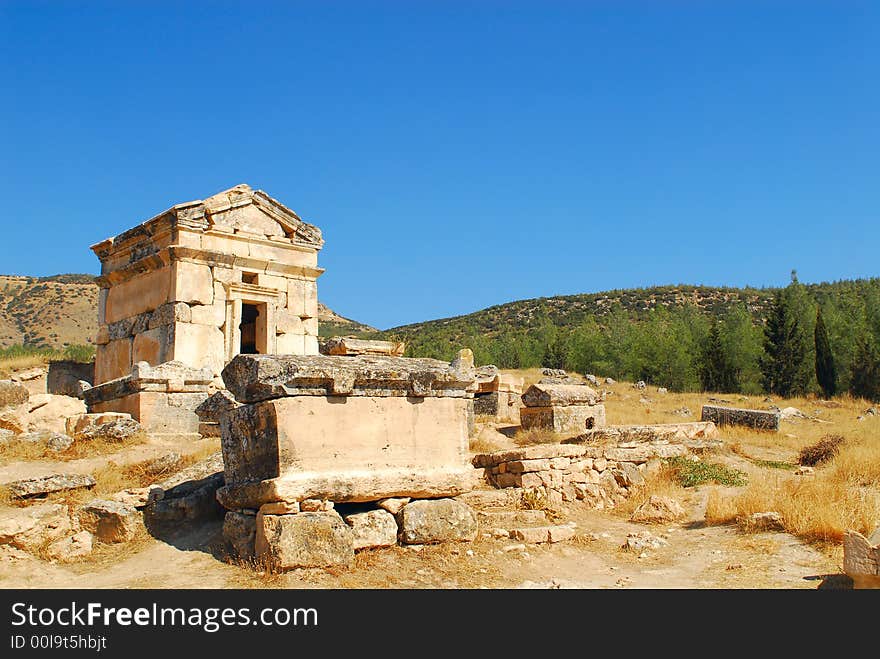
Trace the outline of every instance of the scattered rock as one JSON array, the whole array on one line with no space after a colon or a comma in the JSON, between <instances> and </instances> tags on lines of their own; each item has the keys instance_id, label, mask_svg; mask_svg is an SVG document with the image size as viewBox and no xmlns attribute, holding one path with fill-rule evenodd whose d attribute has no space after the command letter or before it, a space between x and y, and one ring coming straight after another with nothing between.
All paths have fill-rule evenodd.
<instances>
[{"instance_id":1,"label":"scattered rock","mask_svg":"<svg viewBox=\"0 0 880 659\"><path fill-rule=\"evenodd\" d=\"M54 474L49 476L15 481L5 485L15 497L23 498L41 497L51 493L92 487L97 483L92 476L77 474Z\"/></svg>"},{"instance_id":2,"label":"scattered rock","mask_svg":"<svg viewBox=\"0 0 880 659\"><path fill-rule=\"evenodd\" d=\"M130 541L142 526L142 515L136 508L124 504L118 501L96 499L81 507L78 512L78 517L81 527L91 532L98 541L110 544Z\"/></svg>"},{"instance_id":3,"label":"scattered rock","mask_svg":"<svg viewBox=\"0 0 880 659\"><path fill-rule=\"evenodd\" d=\"M0 545L11 545L15 548L30 552L34 552L48 543L56 541L67 535L72 529L66 506L59 504L51 504L47 503L20 508L10 508L5 510L0 518Z\"/></svg>"},{"instance_id":4,"label":"scattered rock","mask_svg":"<svg viewBox=\"0 0 880 659\"><path fill-rule=\"evenodd\" d=\"M666 540L655 536L649 532L644 531L633 533L628 533L624 549L634 552L641 552L647 550L660 548L667 544Z\"/></svg>"},{"instance_id":5,"label":"scattered rock","mask_svg":"<svg viewBox=\"0 0 880 659\"><path fill-rule=\"evenodd\" d=\"M686 512L679 502L672 498L656 495L651 495L648 500L643 503L635 510L630 518L630 521L644 523L660 523L674 521L684 516Z\"/></svg>"},{"instance_id":6,"label":"scattered rock","mask_svg":"<svg viewBox=\"0 0 880 659\"><path fill-rule=\"evenodd\" d=\"M645 390L647 385L644 381L640 380L641 381L638 381L633 385L635 389L640 390Z\"/></svg>"},{"instance_id":7,"label":"scattered rock","mask_svg":"<svg viewBox=\"0 0 880 659\"><path fill-rule=\"evenodd\" d=\"M794 474L798 476L814 475L814 468L809 466L800 466L795 470Z\"/></svg>"},{"instance_id":8,"label":"scattered rock","mask_svg":"<svg viewBox=\"0 0 880 659\"><path fill-rule=\"evenodd\" d=\"M880 415L876 407L871 407L867 409L862 413L865 416L876 416Z\"/></svg>"},{"instance_id":9,"label":"scattered rock","mask_svg":"<svg viewBox=\"0 0 880 659\"><path fill-rule=\"evenodd\" d=\"M220 519L225 512L216 499L216 491L225 484L223 471L201 478L184 481L165 490L165 483L160 484L158 488L162 496L154 498L151 490L151 499L144 511L144 517L148 527L152 528L166 524L178 524L185 521ZM178 479L179 474L173 478Z\"/></svg>"},{"instance_id":10,"label":"scattered rock","mask_svg":"<svg viewBox=\"0 0 880 659\"><path fill-rule=\"evenodd\" d=\"M801 419L810 419L811 417L807 415L798 409L794 407L787 407L778 411L782 420Z\"/></svg>"},{"instance_id":11,"label":"scattered rock","mask_svg":"<svg viewBox=\"0 0 880 659\"><path fill-rule=\"evenodd\" d=\"M604 381L606 385L614 385L617 383L616 382L613 378L609 377L606 377Z\"/></svg>"},{"instance_id":12,"label":"scattered rock","mask_svg":"<svg viewBox=\"0 0 880 659\"><path fill-rule=\"evenodd\" d=\"M16 436L14 432L8 429L0 428L0 445L5 445L10 443Z\"/></svg>"},{"instance_id":13,"label":"scattered rock","mask_svg":"<svg viewBox=\"0 0 880 659\"><path fill-rule=\"evenodd\" d=\"M113 413L105 414L88 414L80 415L78 421L68 425L69 431L77 441L90 441L98 438L115 442L123 442L142 432L142 426L128 414Z\"/></svg>"},{"instance_id":14,"label":"scattered rock","mask_svg":"<svg viewBox=\"0 0 880 659\"><path fill-rule=\"evenodd\" d=\"M541 371L543 376L558 377L567 377L567 372L562 369L557 369L545 368Z\"/></svg>"},{"instance_id":15,"label":"scattered rock","mask_svg":"<svg viewBox=\"0 0 880 659\"><path fill-rule=\"evenodd\" d=\"M661 387L657 389L657 393L660 394L668 394L668 389L664 387Z\"/></svg>"},{"instance_id":16,"label":"scattered rock","mask_svg":"<svg viewBox=\"0 0 880 659\"><path fill-rule=\"evenodd\" d=\"M600 381L595 375L589 374L585 374L584 378L587 382L593 386L597 387L600 385Z\"/></svg>"},{"instance_id":17,"label":"scattered rock","mask_svg":"<svg viewBox=\"0 0 880 659\"><path fill-rule=\"evenodd\" d=\"M679 416L688 417L692 415L692 411L687 407L683 406L672 411L672 413Z\"/></svg>"},{"instance_id":18,"label":"scattered rock","mask_svg":"<svg viewBox=\"0 0 880 659\"><path fill-rule=\"evenodd\" d=\"M181 455L176 452L171 452L152 459L144 463L143 467L147 474L153 477L159 478L164 477L169 475L179 468L183 460Z\"/></svg>"},{"instance_id":19,"label":"scattered rock","mask_svg":"<svg viewBox=\"0 0 880 659\"><path fill-rule=\"evenodd\" d=\"M53 451L58 452L65 450L71 446L75 442L72 438L65 434L47 430L28 432L17 436L17 440L21 442L29 442L37 444L44 444L49 449Z\"/></svg>"},{"instance_id":20,"label":"scattered rock","mask_svg":"<svg viewBox=\"0 0 880 659\"><path fill-rule=\"evenodd\" d=\"M507 545L501 550L508 553L515 551L526 551L526 544L515 544Z\"/></svg>"},{"instance_id":21,"label":"scattered rock","mask_svg":"<svg viewBox=\"0 0 880 659\"><path fill-rule=\"evenodd\" d=\"M562 525L552 525L536 527L523 527L510 530L510 538L532 544L547 543L556 543L565 541L573 538L576 532L576 527L572 524L566 524Z\"/></svg>"},{"instance_id":22,"label":"scattered rock","mask_svg":"<svg viewBox=\"0 0 880 659\"><path fill-rule=\"evenodd\" d=\"M766 512L759 512L751 514L747 519L746 524L749 528L760 530L783 530L783 519L780 513L772 511Z\"/></svg>"},{"instance_id":23,"label":"scattered rock","mask_svg":"<svg viewBox=\"0 0 880 659\"><path fill-rule=\"evenodd\" d=\"M29 393L28 389L19 383L8 380L0 380L0 409L11 407L16 407L29 401Z\"/></svg>"},{"instance_id":24,"label":"scattered rock","mask_svg":"<svg viewBox=\"0 0 880 659\"><path fill-rule=\"evenodd\" d=\"M66 562L92 554L93 548L93 537L90 532L83 530L67 538L54 542L47 547L46 554L50 559L56 560L62 562Z\"/></svg>"},{"instance_id":25,"label":"scattered rock","mask_svg":"<svg viewBox=\"0 0 880 659\"><path fill-rule=\"evenodd\" d=\"M635 464L628 462L621 462L612 472L619 486L627 488L635 486L640 486L645 484L645 479L641 472Z\"/></svg>"},{"instance_id":26,"label":"scattered rock","mask_svg":"<svg viewBox=\"0 0 880 659\"><path fill-rule=\"evenodd\" d=\"M652 399L645 396L641 396L638 401L643 404L649 404L653 402L653 400Z\"/></svg>"},{"instance_id":27,"label":"scattered rock","mask_svg":"<svg viewBox=\"0 0 880 659\"><path fill-rule=\"evenodd\" d=\"M284 570L303 567L326 567L350 564L354 556L353 533L336 511L324 512L305 512L293 515L259 515L256 520L255 549L256 558L265 560L274 570Z\"/></svg>"},{"instance_id":28,"label":"scattered rock","mask_svg":"<svg viewBox=\"0 0 880 659\"><path fill-rule=\"evenodd\" d=\"M351 527L353 536L353 546L355 550L368 548L393 546L397 543L398 527L395 517L389 511L381 509L366 512L351 514L344 517L345 522Z\"/></svg>"},{"instance_id":29,"label":"scattered rock","mask_svg":"<svg viewBox=\"0 0 880 659\"><path fill-rule=\"evenodd\" d=\"M48 430L60 433L66 433L66 421L68 417L78 415L86 412L85 402L77 398L61 395L39 394L31 396L28 406L28 413L20 415L28 431L41 430Z\"/></svg>"},{"instance_id":30,"label":"scattered rock","mask_svg":"<svg viewBox=\"0 0 880 659\"><path fill-rule=\"evenodd\" d=\"M468 505L452 499L415 500L402 508L398 515L401 542L405 544L425 544L449 541L471 541L475 539L478 527L476 516Z\"/></svg>"}]
</instances>

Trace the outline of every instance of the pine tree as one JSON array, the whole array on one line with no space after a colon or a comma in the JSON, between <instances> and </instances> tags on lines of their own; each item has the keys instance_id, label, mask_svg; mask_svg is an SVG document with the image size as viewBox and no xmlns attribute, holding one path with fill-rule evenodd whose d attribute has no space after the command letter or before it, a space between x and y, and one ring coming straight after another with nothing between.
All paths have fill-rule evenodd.
<instances>
[{"instance_id":1,"label":"pine tree","mask_svg":"<svg viewBox=\"0 0 880 659\"><path fill-rule=\"evenodd\" d=\"M837 372L834 358L829 341L822 313L821 307L818 307L816 323L814 332L815 352L815 367L817 380L825 398L832 398L837 392Z\"/></svg>"},{"instance_id":2,"label":"pine tree","mask_svg":"<svg viewBox=\"0 0 880 659\"><path fill-rule=\"evenodd\" d=\"M858 343L854 360L852 366L851 392L854 396L866 398L873 401L880 401L880 357L870 336L863 334Z\"/></svg>"},{"instance_id":3,"label":"pine tree","mask_svg":"<svg viewBox=\"0 0 880 659\"><path fill-rule=\"evenodd\" d=\"M738 384L734 368L725 352L721 337L719 324L716 320L711 326L703 351L703 357L700 372L700 379L704 391L719 392L732 392L738 390Z\"/></svg>"},{"instance_id":4,"label":"pine tree","mask_svg":"<svg viewBox=\"0 0 880 659\"><path fill-rule=\"evenodd\" d=\"M764 387L766 391L785 397L806 393L810 383L812 367L806 370L808 350L802 319L803 313L803 292L793 271L791 285L784 290L776 292L765 329L765 353L761 361Z\"/></svg>"}]
</instances>

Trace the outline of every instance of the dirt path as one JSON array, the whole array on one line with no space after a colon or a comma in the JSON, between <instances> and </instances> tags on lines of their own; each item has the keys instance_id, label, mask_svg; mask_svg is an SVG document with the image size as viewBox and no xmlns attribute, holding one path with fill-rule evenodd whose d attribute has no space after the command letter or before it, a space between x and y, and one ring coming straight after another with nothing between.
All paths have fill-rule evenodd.
<instances>
[{"instance_id":1,"label":"dirt path","mask_svg":"<svg viewBox=\"0 0 880 659\"><path fill-rule=\"evenodd\" d=\"M689 520L660 527L634 524L609 513L572 506L567 517L577 523L578 539L554 545L530 545L523 550L505 551L514 541L483 538L473 543L410 548L398 547L359 553L352 568L327 570L299 570L283 575L267 575L223 562L219 555L221 524L212 522L168 542L149 538L136 548L102 548L103 554L85 563L66 565L45 563L29 556L0 551L0 588L84 587L89 588L489 588L642 588L646 589L791 588L815 589L840 582L840 566L832 559L786 533L743 534L734 527L705 527L701 522L707 491L692 492ZM644 558L621 549L628 533L646 530L665 539L668 545L647 552Z\"/></svg>"}]
</instances>

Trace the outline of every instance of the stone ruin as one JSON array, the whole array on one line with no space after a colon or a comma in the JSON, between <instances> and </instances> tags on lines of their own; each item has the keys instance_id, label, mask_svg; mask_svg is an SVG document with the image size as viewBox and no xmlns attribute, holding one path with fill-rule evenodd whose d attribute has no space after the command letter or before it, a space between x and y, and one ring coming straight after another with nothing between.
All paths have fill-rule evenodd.
<instances>
[{"instance_id":1,"label":"stone ruin","mask_svg":"<svg viewBox=\"0 0 880 659\"><path fill-rule=\"evenodd\" d=\"M605 410L600 394L586 385L572 384L547 384L539 382L528 389L521 397L525 407L520 410L521 424L524 429L539 428L548 429L558 433L577 434L595 428L603 427L606 423Z\"/></svg>"},{"instance_id":2,"label":"stone ruin","mask_svg":"<svg viewBox=\"0 0 880 659\"><path fill-rule=\"evenodd\" d=\"M450 498L473 489L475 471L469 462L467 419L474 374L472 354L464 352L452 365L441 361L376 355L344 356L286 356L238 355L222 372L224 383L239 405L220 415L225 483L216 496L227 510L223 535L241 557L253 557L275 569L348 564L357 548L474 539L478 526L470 507Z\"/></svg>"},{"instance_id":3,"label":"stone ruin","mask_svg":"<svg viewBox=\"0 0 880 659\"><path fill-rule=\"evenodd\" d=\"M105 410L140 412L140 407L129 399L143 371L142 362L153 368L170 362L209 373L215 388L221 388L220 371L236 354L318 354L317 279L324 271L317 266L317 254L323 245L321 231L264 192L239 185L203 200L178 204L130 230L91 246L100 261L97 346L93 389L89 398ZM189 388L177 392L177 382L188 377L186 370L172 377L170 365L164 369L170 380L169 399L175 403L196 398L175 395L193 393ZM187 433L199 421L186 401L187 418L182 428ZM127 378L128 385L115 382Z\"/></svg>"},{"instance_id":4,"label":"stone ruin","mask_svg":"<svg viewBox=\"0 0 880 659\"><path fill-rule=\"evenodd\" d=\"M520 411L522 404L523 378L500 373L496 366L490 365L477 368L476 390L474 392L474 414L491 417L493 421L515 425L521 425Z\"/></svg>"}]
</instances>

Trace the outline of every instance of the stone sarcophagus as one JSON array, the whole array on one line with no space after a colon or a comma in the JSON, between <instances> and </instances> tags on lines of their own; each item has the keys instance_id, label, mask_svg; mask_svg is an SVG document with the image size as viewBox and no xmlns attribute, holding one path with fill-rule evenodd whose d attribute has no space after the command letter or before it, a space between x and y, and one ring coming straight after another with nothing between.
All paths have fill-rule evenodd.
<instances>
[{"instance_id":1,"label":"stone sarcophagus","mask_svg":"<svg viewBox=\"0 0 880 659\"><path fill-rule=\"evenodd\" d=\"M522 401L525 407L520 410L521 424L524 429L539 428L547 429L559 433L579 433L604 426L606 422L605 409L600 395L593 389L585 385L563 384L546 384L538 383L530 387L522 396Z\"/></svg>"},{"instance_id":2,"label":"stone sarcophagus","mask_svg":"<svg viewBox=\"0 0 880 659\"><path fill-rule=\"evenodd\" d=\"M380 356L350 356L238 355L221 373L227 388L242 405L228 411L220 419L226 485L218 491L218 499L227 509L258 509L269 502L297 502L314 499L343 503L376 501L388 497L436 498L456 495L473 489L474 471L468 460L468 410L474 378L473 362L459 360L450 364L438 360Z\"/></svg>"}]
</instances>

